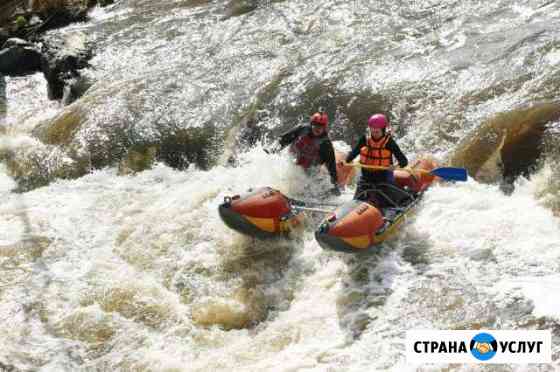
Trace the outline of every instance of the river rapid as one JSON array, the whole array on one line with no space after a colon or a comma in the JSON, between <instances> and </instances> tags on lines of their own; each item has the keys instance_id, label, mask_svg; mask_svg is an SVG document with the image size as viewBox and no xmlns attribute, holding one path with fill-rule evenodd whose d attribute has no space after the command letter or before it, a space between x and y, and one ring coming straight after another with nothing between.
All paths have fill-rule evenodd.
<instances>
[{"instance_id":1,"label":"river rapid","mask_svg":"<svg viewBox=\"0 0 560 372\"><path fill-rule=\"evenodd\" d=\"M50 32L65 35L83 32L95 46L95 56L84 74L93 84L83 97L67 107L47 99L46 83L41 75L0 79L0 329L0 370L78 371L258 371L560 371L560 188L558 142L560 110L560 3L542 0L298 1L122 0L110 7L92 9L90 21ZM312 236L318 217L312 218L294 239L264 242L241 236L223 225L216 210L224 197L257 186L272 186L289 195L310 196L329 186L327 178L310 181L285 153L270 156L262 150L281 131L307 119L320 105L331 117L330 132L338 147L345 149L363 133L367 116L378 111L389 113L396 139L410 160L428 153L441 162L469 168L469 182L437 185L427 192L417 212L396 237L370 254L352 256L323 251ZM407 365L404 355L405 331L411 329L551 329L553 334L552 365ZM151 159L145 171L128 171L132 152ZM245 146L243 135L257 129L261 136L254 146ZM353 186L330 202L340 202L351 198Z\"/></svg>"}]
</instances>

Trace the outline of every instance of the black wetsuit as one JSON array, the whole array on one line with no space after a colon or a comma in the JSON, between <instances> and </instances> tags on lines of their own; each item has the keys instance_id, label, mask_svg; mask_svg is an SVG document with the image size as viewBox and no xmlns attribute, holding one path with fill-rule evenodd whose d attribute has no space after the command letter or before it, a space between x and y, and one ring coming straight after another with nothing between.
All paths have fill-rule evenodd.
<instances>
[{"instance_id":1,"label":"black wetsuit","mask_svg":"<svg viewBox=\"0 0 560 372\"><path fill-rule=\"evenodd\" d=\"M361 178L359 180L354 198L362 200L368 199L367 194L363 191L376 187L374 186L380 183L394 183L393 171L387 170L374 171L362 168ZM396 158L400 167L406 167L408 164L408 160L392 137L388 141L385 147L387 150L391 151L392 155ZM367 140L366 136L362 136L357 144L348 154L346 158L346 162L352 162L356 156L358 156L362 147L367 146Z\"/></svg>"},{"instance_id":2,"label":"black wetsuit","mask_svg":"<svg viewBox=\"0 0 560 372\"><path fill-rule=\"evenodd\" d=\"M320 164L325 164L329 172L333 185L337 186L337 175L335 155L333 146L325 130L322 135L318 136L322 141L320 144L319 150ZM282 148L283 148L291 144L302 136L308 135L315 138L312 132L311 126L307 125L299 125L289 131L281 135L279 142Z\"/></svg>"}]
</instances>

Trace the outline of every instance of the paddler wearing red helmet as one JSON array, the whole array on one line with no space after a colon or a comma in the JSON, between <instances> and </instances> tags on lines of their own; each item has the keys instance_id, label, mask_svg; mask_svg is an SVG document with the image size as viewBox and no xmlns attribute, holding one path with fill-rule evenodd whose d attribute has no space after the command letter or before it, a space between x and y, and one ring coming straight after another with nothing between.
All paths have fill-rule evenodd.
<instances>
[{"instance_id":1,"label":"paddler wearing red helmet","mask_svg":"<svg viewBox=\"0 0 560 372\"><path fill-rule=\"evenodd\" d=\"M394 164L393 158L396 158L400 167L406 167L409 162L391 135L387 130L388 125L388 121L385 115L381 114L373 114L368 120L368 124L370 135L365 135L361 137L357 144L348 154L346 158L347 163L352 162L356 156L360 156L360 164L368 166L375 166L388 168L384 170L375 170L362 168L361 178L358 183L354 197L355 199L364 200L368 198L367 190L373 189L378 183L387 183L394 184L394 178L393 174Z\"/></svg>"},{"instance_id":2,"label":"paddler wearing red helmet","mask_svg":"<svg viewBox=\"0 0 560 372\"><path fill-rule=\"evenodd\" d=\"M329 172L332 184L335 186L331 191L336 195L340 195L340 191L337 184L337 173L334 148L328 134L328 116L325 112L319 111L311 116L309 125L299 125L280 136L279 143L282 149L290 144L290 150L296 158L296 163L305 169L309 169L320 165L325 164Z\"/></svg>"}]
</instances>

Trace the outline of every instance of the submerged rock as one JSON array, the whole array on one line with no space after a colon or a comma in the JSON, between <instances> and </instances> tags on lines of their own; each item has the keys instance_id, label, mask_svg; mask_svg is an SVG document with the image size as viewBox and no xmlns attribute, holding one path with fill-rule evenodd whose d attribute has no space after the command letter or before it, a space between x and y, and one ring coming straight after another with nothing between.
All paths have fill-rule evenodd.
<instances>
[{"instance_id":1,"label":"submerged rock","mask_svg":"<svg viewBox=\"0 0 560 372\"><path fill-rule=\"evenodd\" d=\"M236 291L231 298L209 298L199 301L193 305L192 316L193 322L198 325L206 327L219 326L225 330L240 329L247 328L254 324L263 320L266 313L264 296L260 291L253 289L242 289Z\"/></svg>"}]
</instances>

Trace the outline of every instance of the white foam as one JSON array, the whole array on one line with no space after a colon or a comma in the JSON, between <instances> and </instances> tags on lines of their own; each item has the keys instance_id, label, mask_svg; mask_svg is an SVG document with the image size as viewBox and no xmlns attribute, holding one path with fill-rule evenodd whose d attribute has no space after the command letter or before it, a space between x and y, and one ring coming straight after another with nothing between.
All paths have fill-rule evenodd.
<instances>
[{"instance_id":1,"label":"white foam","mask_svg":"<svg viewBox=\"0 0 560 372\"><path fill-rule=\"evenodd\" d=\"M4 164L0 163L0 198L4 200L5 200L6 196L6 194L10 192L16 185L12 178L8 176L6 167Z\"/></svg>"},{"instance_id":2,"label":"white foam","mask_svg":"<svg viewBox=\"0 0 560 372\"><path fill-rule=\"evenodd\" d=\"M532 313L536 317L547 317L560 320L560 296L555 295L560 292L560 274L551 275L528 277L521 277L499 283L496 287L497 290L504 291L517 291L532 301L534 307Z\"/></svg>"}]
</instances>

